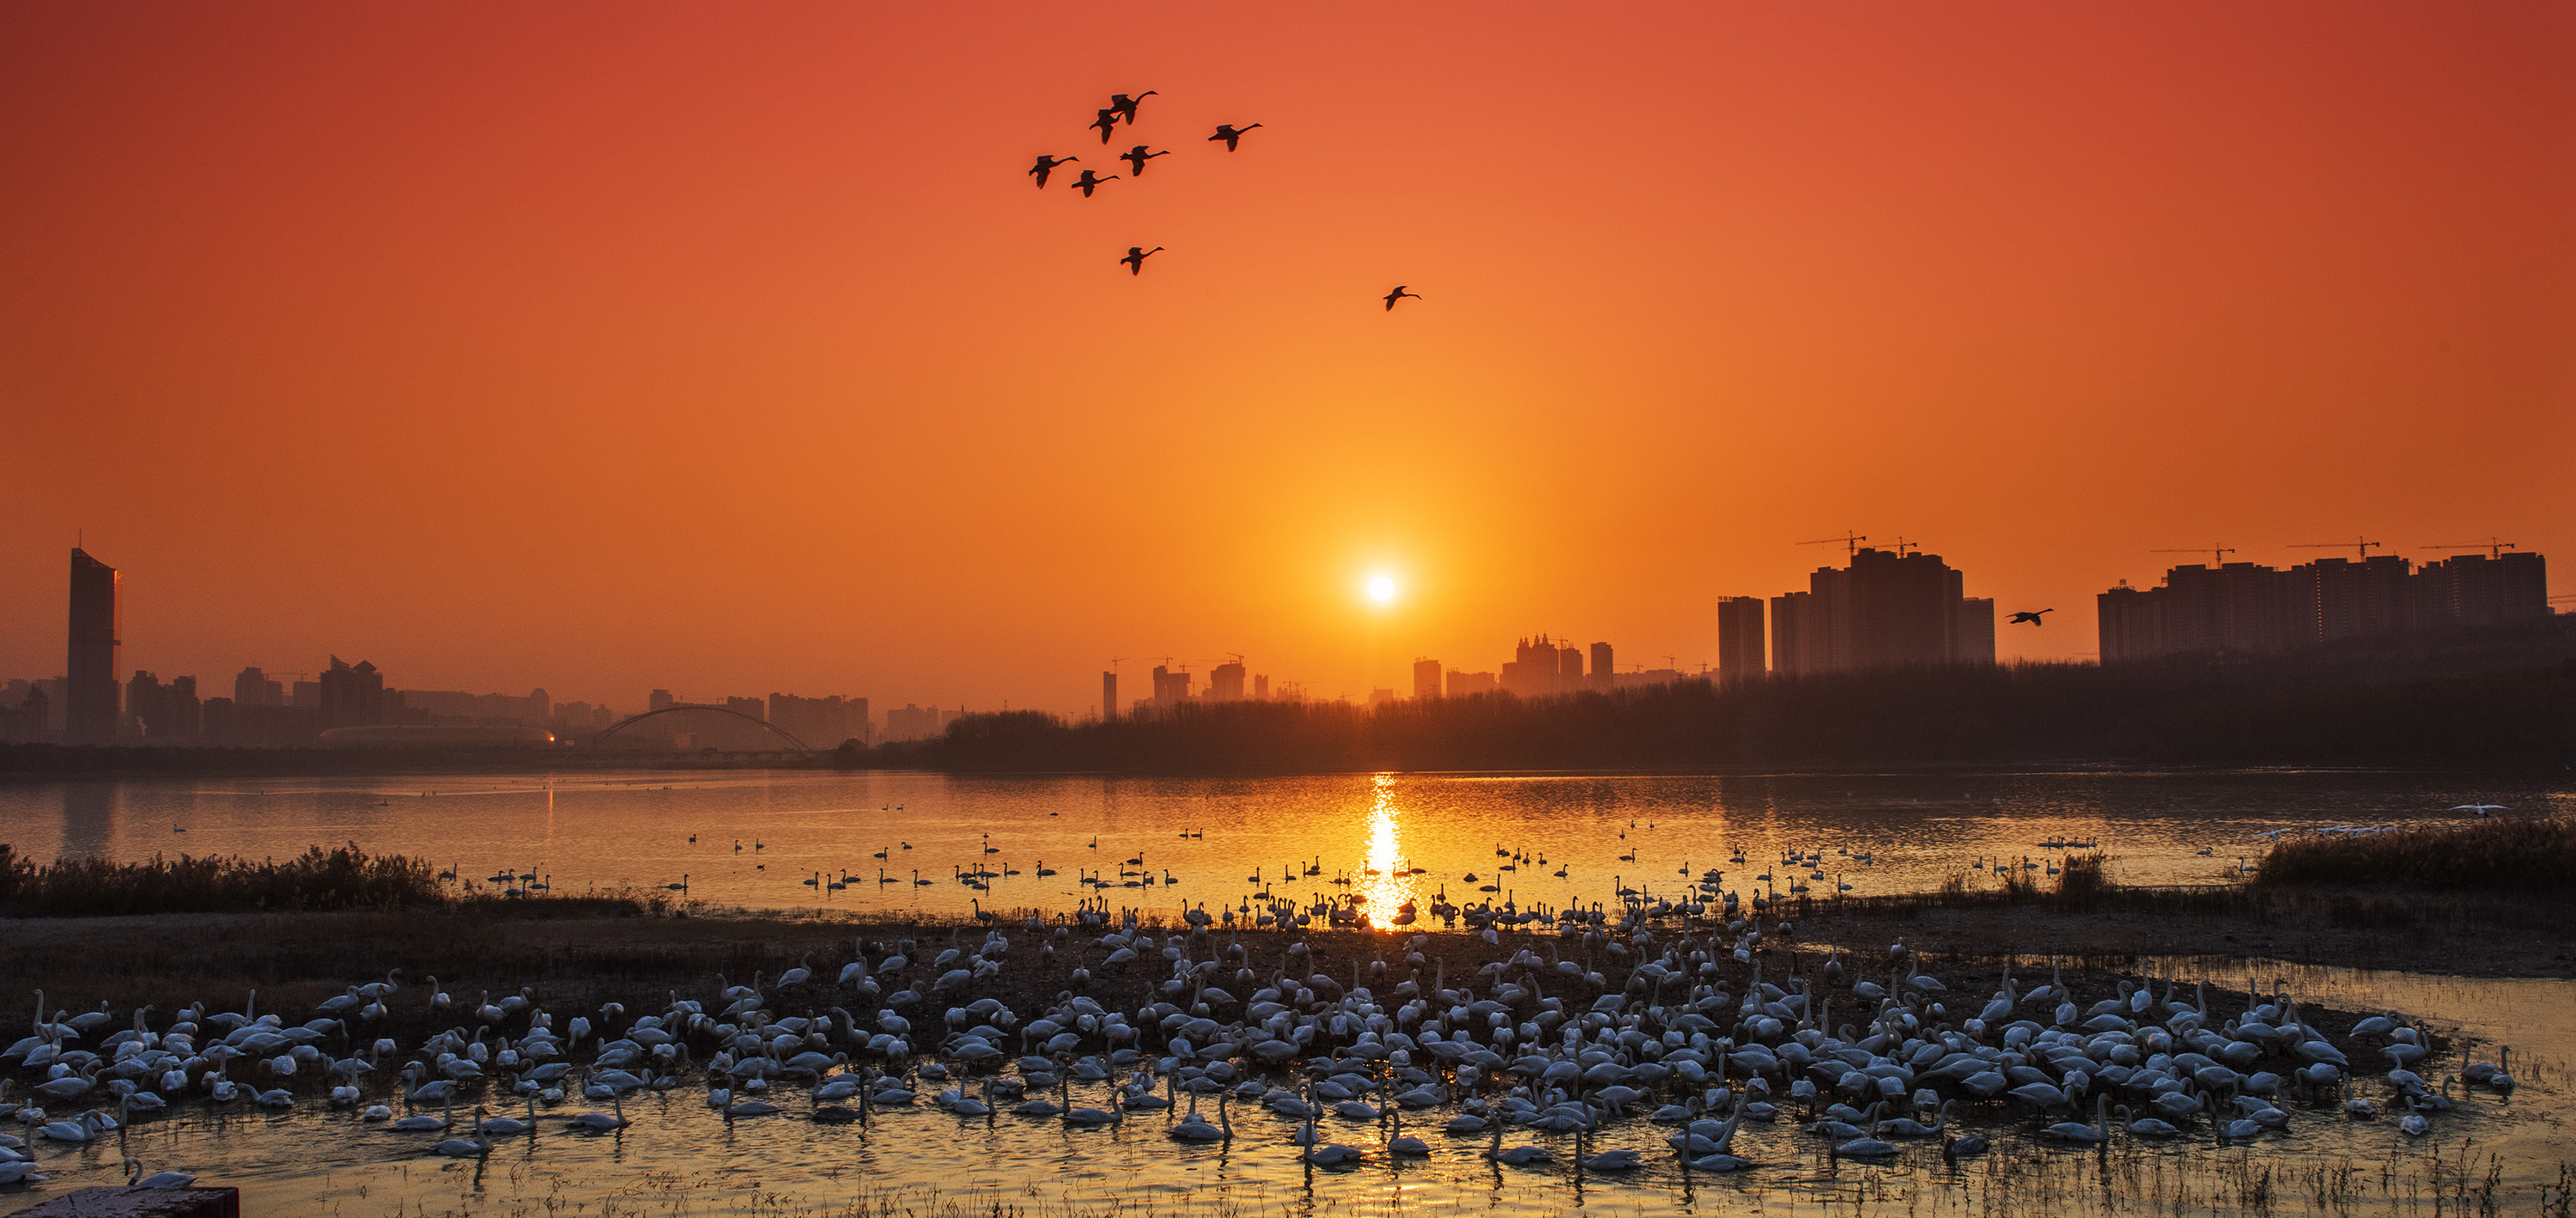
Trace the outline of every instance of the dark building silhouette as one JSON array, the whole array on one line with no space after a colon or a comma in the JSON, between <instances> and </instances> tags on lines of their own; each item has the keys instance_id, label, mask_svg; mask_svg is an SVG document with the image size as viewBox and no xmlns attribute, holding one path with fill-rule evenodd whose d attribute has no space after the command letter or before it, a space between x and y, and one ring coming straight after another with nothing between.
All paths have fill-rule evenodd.
<instances>
[{"instance_id":1,"label":"dark building silhouette","mask_svg":"<svg viewBox=\"0 0 2576 1218\"><path fill-rule=\"evenodd\" d=\"M2321 559L2290 569L2290 619L2285 625L2285 636L2295 644L2402 633L2412 625L2408 602L2412 572L2408 559L2387 554L2359 561L2337 558Z\"/></svg>"},{"instance_id":2,"label":"dark building silhouette","mask_svg":"<svg viewBox=\"0 0 2576 1218\"><path fill-rule=\"evenodd\" d=\"M833 748L848 740L868 741L870 733L869 703L867 698L835 695L819 698L773 693L767 699L767 721L813 748Z\"/></svg>"},{"instance_id":3,"label":"dark building silhouette","mask_svg":"<svg viewBox=\"0 0 2576 1218\"><path fill-rule=\"evenodd\" d=\"M286 703L285 687L278 681L267 679L261 667L251 666L243 669L235 678L232 703L243 706L282 706Z\"/></svg>"},{"instance_id":4,"label":"dark building silhouette","mask_svg":"<svg viewBox=\"0 0 2576 1218\"><path fill-rule=\"evenodd\" d=\"M2419 628L2489 626L2549 617L2545 559L2538 553L2520 552L2495 554L2464 554L2422 566L2417 572L2411 601Z\"/></svg>"},{"instance_id":5,"label":"dark building silhouette","mask_svg":"<svg viewBox=\"0 0 2576 1218\"><path fill-rule=\"evenodd\" d=\"M1443 669L1440 661L1424 658L1415 660L1412 666L1413 696L1416 700L1429 700L1443 697Z\"/></svg>"},{"instance_id":6,"label":"dark building silhouette","mask_svg":"<svg viewBox=\"0 0 2576 1218\"><path fill-rule=\"evenodd\" d=\"M12 679L10 696L0 704L0 742L17 743L51 742L54 735L50 722L51 701L42 685Z\"/></svg>"},{"instance_id":7,"label":"dark building silhouette","mask_svg":"<svg viewBox=\"0 0 2576 1218\"><path fill-rule=\"evenodd\" d=\"M1591 645L1591 687L1606 692L1614 687L1616 674L1612 644L1606 642L1597 642Z\"/></svg>"},{"instance_id":8,"label":"dark building silhouette","mask_svg":"<svg viewBox=\"0 0 2576 1218\"><path fill-rule=\"evenodd\" d=\"M2097 596L2100 657L2104 665L2136 662L2166 656L2219 656L2264 653L2416 631L2495 625L2549 616L2543 556L2519 552L2507 555L2463 555L2417 568L2401 556L2321 559L2284 570L2248 562L2173 567L2159 587L2140 589L2123 583Z\"/></svg>"},{"instance_id":9,"label":"dark building silhouette","mask_svg":"<svg viewBox=\"0 0 2576 1218\"><path fill-rule=\"evenodd\" d=\"M1185 670L1177 671L1158 665L1152 670L1153 692L1153 704L1158 710L1178 707L1191 697L1191 675Z\"/></svg>"},{"instance_id":10,"label":"dark building silhouette","mask_svg":"<svg viewBox=\"0 0 2576 1218\"><path fill-rule=\"evenodd\" d=\"M76 547L70 551L69 623L65 694L64 742L72 744L112 744L118 739L121 711L117 674L121 631L121 573Z\"/></svg>"},{"instance_id":11,"label":"dark building silhouette","mask_svg":"<svg viewBox=\"0 0 2576 1218\"><path fill-rule=\"evenodd\" d=\"M938 707L924 708L908 703L903 709L889 708L885 717L884 738L889 742L918 740L940 735L946 719Z\"/></svg>"},{"instance_id":12,"label":"dark building silhouette","mask_svg":"<svg viewBox=\"0 0 2576 1218\"><path fill-rule=\"evenodd\" d=\"M1809 591L1771 598L1772 668L1787 673L1836 672L1886 667L1993 662L1992 603L1981 598L1972 604L1963 594L1964 576L1936 555L1861 548L1852 553L1849 568L1820 568L1811 574Z\"/></svg>"},{"instance_id":13,"label":"dark building silhouette","mask_svg":"<svg viewBox=\"0 0 2576 1218\"><path fill-rule=\"evenodd\" d=\"M126 719L131 729L131 740L150 745L184 745L197 743L201 730L202 710L194 676L176 676L165 684L149 671L137 669L127 684L125 695Z\"/></svg>"},{"instance_id":14,"label":"dark building silhouette","mask_svg":"<svg viewBox=\"0 0 2576 1218\"><path fill-rule=\"evenodd\" d=\"M1103 671L1101 675L1102 680L1101 717L1105 720L1115 720L1118 716L1118 707L1117 674L1113 671Z\"/></svg>"},{"instance_id":15,"label":"dark building silhouette","mask_svg":"<svg viewBox=\"0 0 2576 1218\"><path fill-rule=\"evenodd\" d=\"M1953 634L1952 661L1957 663L1992 664L1996 659L1996 627L1995 604L1992 598L1960 597Z\"/></svg>"},{"instance_id":16,"label":"dark building silhouette","mask_svg":"<svg viewBox=\"0 0 2576 1218\"><path fill-rule=\"evenodd\" d=\"M1270 696L1270 677L1266 674L1255 674L1253 678L1253 697L1257 700L1268 700Z\"/></svg>"},{"instance_id":17,"label":"dark building silhouette","mask_svg":"<svg viewBox=\"0 0 2576 1218\"><path fill-rule=\"evenodd\" d=\"M1450 670L1443 675L1445 697L1456 698L1498 691L1501 687L1498 675L1492 672L1473 672Z\"/></svg>"},{"instance_id":18,"label":"dark building silhouette","mask_svg":"<svg viewBox=\"0 0 2576 1218\"><path fill-rule=\"evenodd\" d=\"M648 713L672 709L679 703L672 692L666 689L653 689L648 696Z\"/></svg>"},{"instance_id":19,"label":"dark building silhouette","mask_svg":"<svg viewBox=\"0 0 2576 1218\"><path fill-rule=\"evenodd\" d=\"M1570 644L1559 646L1546 635L1517 641L1514 661L1505 663L1500 674L1501 689L1522 697L1544 697L1581 688L1583 661L1580 649Z\"/></svg>"},{"instance_id":20,"label":"dark building silhouette","mask_svg":"<svg viewBox=\"0 0 2576 1218\"><path fill-rule=\"evenodd\" d=\"M383 676L369 660L352 667L334 654L319 683L319 707L321 726L324 730L342 727L379 726L393 721L388 712L388 699Z\"/></svg>"},{"instance_id":21,"label":"dark building silhouette","mask_svg":"<svg viewBox=\"0 0 2576 1218\"><path fill-rule=\"evenodd\" d=\"M1210 671L1208 688L1205 694L1206 699L1217 701L1236 701L1245 699L1246 669L1240 659L1216 666Z\"/></svg>"},{"instance_id":22,"label":"dark building silhouette","mask_svg":"<svg viewBox=\"0 0 2576 1218\"><path fill-rule=\"evenodd\" d=\"M1763 675L1768 671L1765 650L1765 602L1760 597L1736 596L1721 599L1718 606L1719 679L1724 682L1734 682Z\"/></svg>"}]
</instances>

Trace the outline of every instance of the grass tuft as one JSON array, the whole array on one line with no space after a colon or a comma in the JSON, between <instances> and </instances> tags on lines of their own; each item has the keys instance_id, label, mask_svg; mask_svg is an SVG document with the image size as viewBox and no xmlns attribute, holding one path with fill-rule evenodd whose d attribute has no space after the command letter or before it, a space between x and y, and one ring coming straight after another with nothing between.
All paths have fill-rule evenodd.
<instances>
[{"instance_id":1,"label":"grass tuft","mask_svg":"<svg viewBox=\"0 0 2576 1218\"><path fill-rule=\"evenodd\" d=\"M2497 819L2433 828L2368 834L2303 836L2280 841L2262 864L2256 883L2266 886L2302 885L2446 892L2561 894L2576 871L2576 821Z\"/></svg>"}]
</instances>

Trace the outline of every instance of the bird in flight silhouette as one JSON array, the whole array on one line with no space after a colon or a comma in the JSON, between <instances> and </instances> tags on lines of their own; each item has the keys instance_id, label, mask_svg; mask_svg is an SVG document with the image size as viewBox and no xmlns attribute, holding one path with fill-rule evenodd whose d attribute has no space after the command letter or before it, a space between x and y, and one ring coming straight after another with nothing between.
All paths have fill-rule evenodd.
<instances>
[{"instance_id":1,"label":"bird in flight silhouette","mask_svg":"<svg viewBox=\"0 0 2576 1218\"><path fill-rule=\"evenodd\" d=\"M1145 259L1155 252L1161 252L1164 247L1157 246L1152 250L1146 250L1141 247L1130 247L1125 255L1118 260L1121 264L1129 265L1132 275L1141 275L1141 268Z\"/></svg>"},{"instance_id":2,"label":"bird in flight silhouette","mask_svg":"<svg viewBox=\"0 0 2576 1218\"><path fill-rule=\"evenodd\" d=\"M1148 145L1139 144L1117 157L1131 165L1131 175L1140 176L1146 167L1145 162L1153 158L1171 154L1168 150L1148 152Z\"/></svg>"},{"instance_id":3,"label":"bird in flight silhouette","mask_svg":"<svg viewBox=\"0 0 2576 1218\"><path fill-rule=\"evenodd\" d=\"M1040 155L1030 169L1025 171L1034 177L1037 187L1043 189L1047 184L1053 170L1069 162L1079 161L1077 156L1057 157L1050 155Z\"/></svg>"},{"instance_id":4,"label":"bird in flight silhouette","mask_svg":"<svg viewBox=\"0 0 2576 1218\"><path fill-rule=\"evenodd\" d=\"M1079 189L1087 199L1091 197L1097 186L1111 180L1117 180L1119 175L1110 175L1106 177L1097 177L1093 170L1085 169L1072 184L1074 188Z\"/></svg>"},{"instance_id":5,"label":"bird in flight silhouette","mask_svg":"<svg viewBox=\"0 0 2576 1218\"><path fill-rule=\"evenodd\" d=\"M1095 120L1088 128L1098 130L1101 134L1101 142L1105 145L1109 142L1119 121L1116 109L1103 108L1097 111Z\"/></svg>"},{"instance_id":6,"label":"bird in flight silhouette","mask_svg":"<svg viewBox=\"0 0 2576 1218\"><path fill-rule=\"evenodd\" d=\"M1223 140L1229 152L1236 150L1238 140L1251 130L1263 126L1259 122L1239 128L1231 124L1220 124L1213 135L1207 138L1211 141Z\"/></svg>"},{"instance_id":7,"label":"bird in flight silhouette","mask_svg":"<svg viewBox=\"0 0 2576 1218\"><path fill-rule=\"evenodd\" d=\"M1422 299L1420 295L1407 291L1405 285L1399 285L1384 298L1386 311L1392 311L1398 299L1410 297L1416 299Z\"/></svg>"},{"instance_id":8,"label":"bird in flight silhouette","mask_svg":"<svg viewBox=\"0 0 2576 1218\"><path fill-rule=\"evenodd\" d=\"M1137 120L1137 112L1139 105L1144 97L1156 95L1156 91L1148 90L1132 97L1122 93L1113 95L1110 109L1122 120L1132 126Z\"/></svg>"},{"instance_id":9,"label":"bird in flight silhouette","mask_svg":"<svg viewBox=\"0 0 2576 1218\"><path fill-rule=\"evenodd\" d=\"M2036 626L2045 624L2041 619L2045 613L2054 612L2054 608L2035 611L2021 611L2013 613L2008 620L2007 624L2013 624L2028 623Z\"/></svg>"}]
</instances>

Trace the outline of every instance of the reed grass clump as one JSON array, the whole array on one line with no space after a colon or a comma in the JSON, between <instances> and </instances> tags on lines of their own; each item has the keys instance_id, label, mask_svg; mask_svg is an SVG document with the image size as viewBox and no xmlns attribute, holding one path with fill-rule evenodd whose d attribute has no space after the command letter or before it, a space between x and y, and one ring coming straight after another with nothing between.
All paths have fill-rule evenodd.
<instances>
[{"instance_id":1,"label":"reed grass clump","mask_svg":"<svg viewBox=\"0 0 2576 1218\"><path fill-rule=\"evenodd\" d=\"M0 915L65 917L173 913L342 910L441 904L447 900L430 863L399 855L370 855L353 843L327 851L317 846L284 861L226 856L154 858L145 862L117 863L93 857L71 858L41 865L0 843Z\"/></svg>"},{"instance_id":2,"label":"reed grass clump","mask_svg":"<svg viewBox=\"0 0 2576 1218\"><path fill-rule=\"evenodd\" d=\"M2274 887L2296 885L2393 888L2417 891L2477 892L2563 895L2576 871L2576 821L2498 818L2440 827L2365 834L2304 836L2277 843L2263 863L2255 883Z\"/></svg>"}]
</instances>

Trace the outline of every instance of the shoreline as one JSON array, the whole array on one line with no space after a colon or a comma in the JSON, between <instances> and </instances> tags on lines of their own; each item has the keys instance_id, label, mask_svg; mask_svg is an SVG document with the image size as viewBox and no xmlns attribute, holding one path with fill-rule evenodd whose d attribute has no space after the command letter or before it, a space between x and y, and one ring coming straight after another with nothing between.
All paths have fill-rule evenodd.
<instances>
[{"instance_id":1,"label":"shoreline","mask_svg":"<svg viewBox=\"0 0 2576 1218\"><path fill-rule=\"evenodd\" d=\"M408 988L434 975L455 994L535 992L549 1002L659 1004L669 996L807 965L829 979L863 942L964 940L993 926L1020 937L1025 914L978 922L695 907L667 915L602 916L596 904L556 912L534 902L506 909L184 914L6 919L0 941L0 974L18 982L0 997L0 1024L30 1018L30 990L45 990L47 1006L76 1010L210 999L225 1003L256 987L267 1010L302 1011L392 968L402 968ZM2576 923L2558 903L2323 891L2113 889L2085 902L1947 900L1939 893L1811 906L1791 913L1794 931L1765 945L1777 968L1793 973L1818 967L1831 949L1867 970L1901 937L1936 971L1984 976L2015 960L2058 958L2072 971L2099 981L2136 976L2139 960L2178 957L2260 958L2294 964L2476 978L2576 978ZM1413 934L1429 936L1423 951L1463 978L1519 950L1563 951L1556 933L1508 930L1491 946L1470 930L1429 927L1288 931L1213 928L1214 942L1243 941L1255 963L1282 959L1291 941L1305 940L1330 977L1402 956ZM1085 963L1079 936L1060 955L1018 977L1005 1001L1034 1002L1080 986L1070 974ZM1118 971L1089 960L1099 973L1088 992L1142 999L1151 971ZM1655 933L1705 935L1708 925L1671 923ZM817 985L811 1000L827 1008L837 987Z\"/></svg>"}]
</instances>

